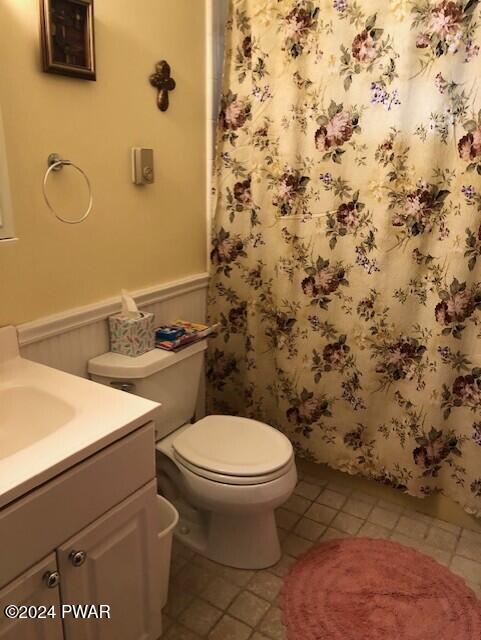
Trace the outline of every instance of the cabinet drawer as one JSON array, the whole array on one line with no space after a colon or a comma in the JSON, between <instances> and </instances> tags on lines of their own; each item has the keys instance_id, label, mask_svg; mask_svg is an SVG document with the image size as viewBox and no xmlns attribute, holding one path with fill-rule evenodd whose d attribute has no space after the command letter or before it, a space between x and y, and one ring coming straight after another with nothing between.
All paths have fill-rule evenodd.
<instances>
[{"instance_id":1,"label":"cabinet drawer","mask_svg":"<svg viewBox=\"0 0 481 640\"><path fill-rule=\"evenodd\" d=\"M154 437L154 425L149 424L96 454L0 511L0 588L30 567L40 558L46 556L70 537L150 481L155 478Z\"/></svg>"}]
</instances>

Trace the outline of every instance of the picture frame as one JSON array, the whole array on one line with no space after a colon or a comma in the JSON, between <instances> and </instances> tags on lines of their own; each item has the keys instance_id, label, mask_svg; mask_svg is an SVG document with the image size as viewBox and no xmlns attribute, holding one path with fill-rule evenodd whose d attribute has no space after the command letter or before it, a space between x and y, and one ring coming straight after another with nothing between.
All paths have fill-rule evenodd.
<instances>
[{"instance_id":1,"label":"picture frame","mask_svg":"<svg viewBox=\"0 0 481 640\"><path fill-rule=\"evenodd\" d=\"M41 40L43 68L44 72L69 76L94 81L96 80L95 41L94 32L94 0L40 0Z\"/></svg>"}]
</instances>

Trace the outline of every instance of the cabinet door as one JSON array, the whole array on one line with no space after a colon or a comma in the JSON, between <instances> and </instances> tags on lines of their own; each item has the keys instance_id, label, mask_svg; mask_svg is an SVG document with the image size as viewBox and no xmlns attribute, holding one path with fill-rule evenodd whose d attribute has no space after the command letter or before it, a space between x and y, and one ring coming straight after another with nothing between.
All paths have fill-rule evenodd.
<instances>
[{"instance_id":1,"label":"cabinet door","mask_svg":"<svg viewBox=\"0 0 481 640\"><path fill-rule=\"evenodd\" d=\"M60 618L60 595L58 586L48 587L45 578L46 574L51 574L57 571L56 558L53 554L23 574L0 591L0 640L63 640L62 622ZM36 620L20 619L11 620L5 617L4 610L7 605L45 607L48 611L52 606L56 617Z\"/></svg>"},{"instance_id":2,"label":"cabinet door","mask_svg":"<svg viewBox=\"0 0 481 640\"><path fill-rule=\"evenodd\" d=\"M157 539L159 523L155 481L153 481L71 539L57 550L58 567L62 578L61 595L63 604L89 604L110 606L110 619L74 619L70 614L64 618L65 640L157 640L161 634L160 601L159 556Z\"/></svg>"}]
</instances>

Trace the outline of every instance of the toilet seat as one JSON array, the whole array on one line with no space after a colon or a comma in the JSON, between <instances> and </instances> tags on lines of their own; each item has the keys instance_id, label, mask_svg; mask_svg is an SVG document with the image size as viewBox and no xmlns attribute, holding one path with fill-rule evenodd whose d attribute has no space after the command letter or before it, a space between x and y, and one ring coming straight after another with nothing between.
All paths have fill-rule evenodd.
<instances>
[{"instance_id":1,"label":"toilet seat","mask_svg":"<svg viewBox=\"0 0 481 640\"><path fill-rule=\"evenodd\" d=\"M247 486L258 485L270 482L283 476L289 472L294 463L294 458L292 457L289 463L283 467L269 474L262 476L236 476L216 473L196 466L183 459L174 452L175 459L179 467L187 469L196 475L203 478L219 483L242 486Z\"/></svg>"},{"instance_id":2,"label":"toilet seat","mask_svg":"<svg viewBox=\"0 0 481 640\"><path fill-rule=\"evenodd\" d=\"M187 428L173 440L172 445L174 456L179 465L204 478L227 484L244 485L261 484L280 477L288 472L294 461L292 446L290 442L282 433L263 423L249 419L230 416L208 416Z\"/></svg>"}]
</instances>

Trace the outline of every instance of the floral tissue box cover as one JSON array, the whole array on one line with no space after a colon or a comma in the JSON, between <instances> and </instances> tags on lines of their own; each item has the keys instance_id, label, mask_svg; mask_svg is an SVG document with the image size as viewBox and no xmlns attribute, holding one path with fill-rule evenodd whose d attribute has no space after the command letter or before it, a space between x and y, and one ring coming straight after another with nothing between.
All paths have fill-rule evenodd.
<instances>
[{"instance_id":1,"label":"floral tissue box cover","mask_svg":"<svg viewBox=\"0 0 481 640\"><path fill-rule=\"evenodd\" d=\"M141 313L139 318L132 319L120 314L109 317L110 340L110 346L112 352L133 357L139 356L155 348L154 314L150 313Z\"/></svg>"}]
</instances>

